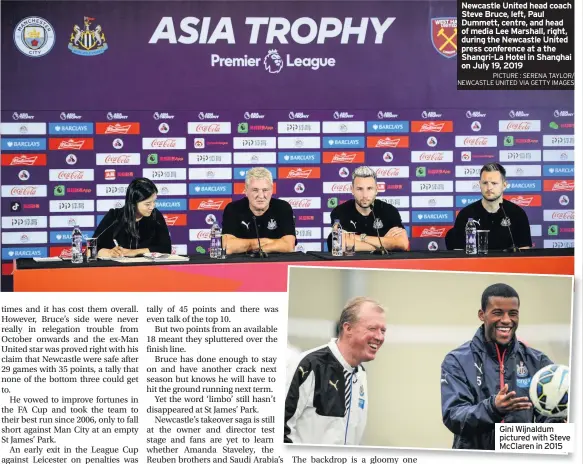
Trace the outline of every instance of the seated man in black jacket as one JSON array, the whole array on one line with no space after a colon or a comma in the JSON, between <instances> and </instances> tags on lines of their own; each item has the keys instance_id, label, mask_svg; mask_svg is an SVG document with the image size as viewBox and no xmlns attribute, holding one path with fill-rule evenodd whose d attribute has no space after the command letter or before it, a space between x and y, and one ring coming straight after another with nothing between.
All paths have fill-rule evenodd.
<instances>
[{"instance_id":1,"label":"seated man in black jacket","mask_svg":"<svg viewBox=\"0 0 583 464\"><path fill-rule=\"evenodd\" d=\"M467 206L460 211L456 219L451 238L448 242L448 249L465 249L465 228L469 218L477 222L477 229L482 230L489 230L488 239L488 248L494 250L502 250L514 248L532 248L532 242L529 221L525 211L519 206L503 198L503 193L507 186L505 168L497 163L489 163L482 167L480 174L480 186L482 199Z\"/></svg>"},{"instance_id":2,"label":"seated man in black jacket","mask_svg":"<svg viewBox=\"0 0 583 464\"><path fill-rule=\"evenodd\" d=\"M388 250L407 250L409 246L407 234L402 224L400 215L397 209L392 205L376 199L377 189L376 174L374 170L367 166L359 166L352 174L352 193L354 198L336 207L331 213L332 226L337 218L345 232L356 232L355 251L373 251L382 247ZM328 239L328 249L332 250L331 233Z\"/></svg>"},{"instance_id":3,"label":"seated man in black jacket","mask_svg":"<svg viewBox=\"0 0 583 464\"><path fill-rule=\"evenodd\" d=\"M273 189L273 182L271 172L264 167L256 167L248 170L245 181L245 197L227 205L223 214L223 236L226 240L226 246L227 254L253 252L259 250L259 241L263 252L294 252L296 240L293 211L289 203L272 197Z\"/></svg>"}]
</instances>

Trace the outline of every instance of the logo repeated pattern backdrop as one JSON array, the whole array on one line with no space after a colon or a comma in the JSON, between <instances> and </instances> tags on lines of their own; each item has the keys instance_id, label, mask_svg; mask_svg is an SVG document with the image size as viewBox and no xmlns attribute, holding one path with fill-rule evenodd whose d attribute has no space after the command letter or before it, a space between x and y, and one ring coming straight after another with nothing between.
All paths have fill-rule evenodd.
<instances>
[{"instance_id":1,"label":"logo repeated pattern backdrop","mask_svg":"<svg viewBox=\"0 0 583 464\"><path fill-rule=\"evenodd\" d=\"M572 92L457 92L455 85L457 46L454 2L416 2L367 2L358 8L351 2L313 2L312 6L302 3L305 17L296 17L293 2L229 2L230 10L221 2L162 3L132 16L122 2L111 13L98 3L70 4L50 10L36 2L2 3L3 39L2 69L4 109L1 114L2 259L60 255L70 244L72 224L77 223L88 237L108 210L123 205L126 187L134 176L151 178L159 188L158 206L170 228L175 253L206 253L210 223L221 218L226 205L243 194L245 173L253 166L263 166L272 171L275 195L288 201L294 209L300 251L323 250L330 227L330 210L350 197L350 174L357 165L367 164L377 171L379 199L397 206L414 250L440 250L459 210L480 197L478 182L481 165L495 161L504 164L508 173L507 198L527 210L535 247L570 248L574 241L574 122Z\"/></svg>"}]
</instances>

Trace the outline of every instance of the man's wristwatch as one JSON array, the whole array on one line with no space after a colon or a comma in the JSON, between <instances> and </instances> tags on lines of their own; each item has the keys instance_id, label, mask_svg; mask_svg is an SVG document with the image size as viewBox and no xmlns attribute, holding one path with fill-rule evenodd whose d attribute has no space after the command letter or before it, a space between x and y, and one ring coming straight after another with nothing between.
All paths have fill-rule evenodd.
<instances>
[{"instance_id":1,"label":"man's wristwatch","mask_svg":"<svg viewBox=\"0 0 583 464\"><path fill-rule=\"evenodd\" d=\"M361 242L365 242L366 240L367 235L364 233L360 235L360 240Z\"/></svg>"}]
</instances>

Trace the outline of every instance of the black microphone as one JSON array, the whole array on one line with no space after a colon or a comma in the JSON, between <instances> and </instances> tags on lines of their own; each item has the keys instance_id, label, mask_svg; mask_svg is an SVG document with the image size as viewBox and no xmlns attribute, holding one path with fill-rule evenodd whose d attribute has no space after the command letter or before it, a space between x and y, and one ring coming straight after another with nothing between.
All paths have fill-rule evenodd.
<instances>
[{"instance_id":1,"label":"black microphone","mask_svg":"<svg viewBox=\"0 0 583 464\"><path fill-rule=\"evenodd\" d=\"M96 241L109 229L114 225L119 222L119 219L115 218L113 222L100 233L97 237L93 237Z\"/></svg>"},{"instance_id":2,"label":"black microphone","mask_svg":"<svg viewBox=\"0 0 583 464\"><path fill-rule=\"evenodd\" d=\"M384 255L389 254L388 252L383 245L381 240L379 231L377 227L375 227L376 219L376 217L374 213L374 209L372 203L371 206L371 214L372 212L374 222L373 223L373 228L375 229L380 246L380 247L376 249L371 253L375 254Z\"/></svg>"},{"instance_id":3,"label":"black microphone","mask_svg":"<svg viewBox=\"0 0 583 464\"><path fill-rule=\"evenodd\" d=\"M503 218L504 223L503 226L507 227L509 232L512 244L512 247L503 251L506 251L515 253L520 251L520 249L516 247L511 229L511 224L510 219L506 214L501 201L500 206L500 208L502 211L504 215L504 220Z\"/></svg>"},{"instance_id":4,"label":"black microphone","mask_svg":"<svg viewBox=\"0 0 583 464\"><path fill-rule=\"evenodd\" d=\"M254 251L249 255L253 257L263 258L267 258L268 254L262 250L258 228L255 215L253 215L253 221L256 233L258 245L258 251Z\"/></svg>"}]
</instances>

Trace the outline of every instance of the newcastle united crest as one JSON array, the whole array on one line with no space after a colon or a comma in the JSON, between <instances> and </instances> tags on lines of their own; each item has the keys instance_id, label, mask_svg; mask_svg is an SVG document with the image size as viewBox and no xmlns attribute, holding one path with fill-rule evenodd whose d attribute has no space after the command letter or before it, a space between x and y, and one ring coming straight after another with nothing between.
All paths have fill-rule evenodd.
<instances>
[{"instance_id":1,"label":"newcastle united crest","mask_svg":"<svg viewBox=\"0 0 583 464\"><path fill-rule=\"evenodd\" d=\"M431 38L434 48L443 56L447 58L454 58L457 54L457 18L453 17L445 17L441 18L431 18Z\"/></svg>"},{"instance_id":2,"label":"newcastle united crest","mask_svg":"<svg viewBox=\"0 0 583 464\"><path fill-rule=\"evenodd\" d=\"M84 17L84 29L82 29L77 25L73 26L73 31L70 38L70 42L68 46L69 50L76 54L86 56L92 56L104 53L108 48L105 36L101 26L97 25L93 30L90 27L95 18L89 17Z\"/></svg>"}]
</instances>

